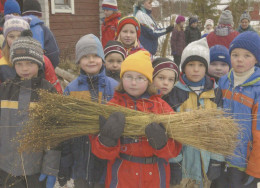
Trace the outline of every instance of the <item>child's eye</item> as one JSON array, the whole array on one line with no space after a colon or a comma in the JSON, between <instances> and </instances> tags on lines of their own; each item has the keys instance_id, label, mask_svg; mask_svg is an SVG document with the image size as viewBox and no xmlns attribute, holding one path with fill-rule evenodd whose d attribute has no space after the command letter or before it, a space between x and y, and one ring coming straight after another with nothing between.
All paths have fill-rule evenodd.
<instances>
[{"instance_id":1,"label":"child's eye","mask_svg":"<svg viewBox=\"0 0 260 188\"><path fill-rule=\"evenodd\" d=\"M157 78L161 79L159 80L164 80L164 77L161 76Z\"/></svg>"},{"instance_id":2,"label":"child's eye","mask_svg":"<svg viewBox=\"0 0 260 188\"><path fill-rule=\"evenodd\" d=\"M169 79L169 82L174 82L176 80L173 79Z\"/></svg>"}]
</instances>

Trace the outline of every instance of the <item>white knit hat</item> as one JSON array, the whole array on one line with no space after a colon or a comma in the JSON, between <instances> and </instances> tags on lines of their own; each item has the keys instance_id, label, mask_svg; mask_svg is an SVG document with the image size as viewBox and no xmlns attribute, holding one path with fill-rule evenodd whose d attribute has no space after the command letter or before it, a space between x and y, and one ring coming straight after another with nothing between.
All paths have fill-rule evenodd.
<instances>
[{"instance_id":1,"label":"white knit hat","mask_svg":"<svg viewBox=\"0 0 260 188\"><path fill-rule=\"evenodd\" d=\"M222 12L219 19L218 23L221 24L229 25L233 25L233 19L232 12L229 10L226 10L222 11Z\"/></svg>"},{"instance_id":2,"label":"white knit hat","mask_svg":"<svg viewBox=\"0 0 260 188\"><path fill-rule=\"evenodd\" d=\"M247 19L250 23L251 19L250 15L246 12L244 12L240 17L240 23L243 19Z\"/></svg>"},{"instance_id":3,"label":"white knit hat","mask_svg":"<svg viewBox=\"0 0 260 188\"><path fill-rule=\"evenodd\" d=\"M118 11L117 2L116 0L103 0L102 5L102 9L105 10L103 9L107 10Z\"/></svg>"},{"instance_id":4,"label":"white knit hat","mask_svg":"<svg viewBox=\"0 0 260 188\"><path fill-rule=\"evenodd\" d=\"M214 27L214 21L211 19L207 19L205 22L204 28L205 27L208 25L212 25L210 26Z\"/></svg>"}]
</instances>

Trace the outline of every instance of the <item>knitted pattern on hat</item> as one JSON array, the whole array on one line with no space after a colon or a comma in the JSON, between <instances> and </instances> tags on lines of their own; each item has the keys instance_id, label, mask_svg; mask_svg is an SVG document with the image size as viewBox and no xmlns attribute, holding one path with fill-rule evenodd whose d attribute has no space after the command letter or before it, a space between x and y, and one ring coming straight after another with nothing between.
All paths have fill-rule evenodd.
<instances>
[{"instance_id":1,"label":"knitted pattern on hat","mask_svg":"<svg viewBox=\"0 0 260 188\"><path fill-rule=\"evenodd\" d=\"M9 32L14 31L21 31L30 29L30 27L29 23L31 19L27 17L23 17L11 15L6 15L5 18L5 22L3 28L3 34L6 39L6 35L7 36Z\"/></svg>"},{"instance_id":2,"label":"knitted pattern on hat","mask_svg":"<svg viewBox=\"0 0 260 188\"><path fill-rule=\"evenodd\" d=\"M17 13L17 14L21 15L21 12L20 7L17 1L15 0L7 0L4 5L4 15L13 14Z\"/></svg>"},{"instance_id":3,"label":"knitted pattern on hat","mask_svg":"<svg viewBox=\"0 0 260 188\"><path fill-rule=\"evenodd\" d=\"M100 41L95 35L91 34L88 34L80 38L76 45L76 64L79 64L80 59L84 56L87 55L91 54L95 54L100 57L103 61L104 62L105 62L104 55L104 53L102 45Z\"/></svg>"},{"instance_id":4,"label":"knitted pattern on hat","mask_svg":"<svg viewBox=\"0 0 260 188\"><path fill-rule=\"evenodd\" d=\"M206 38L202 38L202 39L195 41L191 43L187 46L184 49L182 53L180 66L182 70L183 73L184 71L184 69L187 63L188 63L191 61L199 61L205 64L206 70L208 70L209 61L210 59L208 43Z\"/></svg>"},{"instance_id":5,"label":"knitted pattern on hat","mask_svg":"<svg viewBox=\"0 0 260 188\"><path fill-rule=\"evenodd\" d=\"M247 19L250 23L251 19L250 15L246 12L244 12L240 17L240 23L243 19Z\"/></svg>"},{"instance_id":6,"label":"knitted pattern on hat","mask_svg":"<svg viewBox=\"0 0 260 188\"><path fill-rule=\"evenodd\" d=\"M180 15L179 15L176 20L177 25L178 24L182 22L185 22L185 17L184 17Z\"/></svg>"},{"instance_id":7,"label":"knitted pattern on hat","mask_svg":"<svg viewBox=\"0 0 260 188\"><path fill-rule=\"evenodd\" d=\"M247 31L238 35L231 43L229 47L229 54L236 48L241 48L245 49L249 51L254 55L258 62L260 62L260 39L259 35L255 32L251 31Z\"/></svg>"},{"instance_id":8,"label":"knitted pattern on hat","mask_svg":"<svg viewBox=\"0 0 260 188\"><path fill-rule=\"evenodd\" d=\"M117 2L116 0L103 0L102 4L102 8L103 10L107 10L118 11Z\"/></svg>"},{"instance_id":9,"label":"knitted pattern on hat","mask_svg":"<svg viewBox=\"0 0 260 188\"><path fill-rule=\"evenodd\" d=\"M207 19L205 22L204 27L206 28L207 25L212 25L210 26L214 27L214 21L211 19Z\"/></svg>"},{"instance_id":10,"label":"knitted pattern on hat","mask_svg":"<svg viewBox=\"0 0 260 188\"><path fill-rule=\"evenodd\" d=\"M122 78L123 74L128 71L132 71L137 72L144 75L152 84L153 80L153 72L154 70L152 66L150 54L148 51L144 51L142 50L130 55L122 62L121 67L120 78Z\"/></svg>"},{"instance_id":11,"label":"knitted pattern on hat","mask_svg":"<svg viewBox=\"0 0 260 188\"><path fill-rule=\"evenodd\" d=\"M111 53L118 53L122 55L123 59L127 58L126 57L126 51L121 42L117 41L108 41L104 49L104 53L105 57Z\"/></svg>"},{"instance_id":12,"label":"knitted pattern on hat","mask_svg":"<svg viewBox=\"0 0 260 188\"><path fill-rule=\"evenodd\" d=\"M190 17L192 18L189 18L189 25L191 25L196 22L198 22L198 19L194 17Z\"/></svg>"},{"instance_id":13,"label":"knitted pattern on hat","mask_svg":"<svg viewBox=\"0 0 260 188\"><path fill-rule=\"evenodd\" d=\"M228 50L225 46L221 45L216 45L210 48L210 63L216 61L224 62L228 64L231 69L231 62L229 52Z\"/></svg>"},{"instance_id":14,"label":"knitted pattern on hat","mask_svg":"<svg viewBox=\"0 0 260 188\"><path fill-rule=\"evenodd\" d=\"M40 68L43 67L44 62L43 55L43 50L40 43L36 40L32 38L32 33L30 30L26 30L21 33L21 37L20 37L12 43L10 50L10 60L13 65L15 65L16 62L21 61L29 61L37 64Z\"/></svg>"},{"instance_id":15,"label":"knitted pattern on hat","mask_svg":"<svg viewBox=\"0 0 260 188\"><path fill-rule=\"evenodd\" d=\"M23 10L22 15L33 15L41 17L42 15L42 11L40 3L36 0L25 0L23 4Z\"/></svg>"},{"instance_id":16,"label":"knitted pattern on hat","mask_svg":"<svg viewBox=\"0 0 260 188\"><path fill-rule=\"evenodd\" d=\"M153 76L154 78L160 71L165 70L172 70L175 74L175 79L177 79L179 74L179 70L177 65L171 60L168 58L164 58L160 57L153 60L152 64L154 69Z\"/></svg>"},{"instance_id":17,"label":"knitted pattern on hat","mask_svg":"<svg viewBox=\"0 0 260 188\"><path fill-rule=\"evenodd\" d=\"M121 18L118 22L117 30L116 34L116 38L117 38L122 29L124 25L129 24L131 24L135 26L137 34L137 39L139 39L141 32L140 24L138 20L133 16L128 16Z\"/></svg>"},{"instance_id":18,"label":"knitted pattern on hat","mask_svg":"<svg viewBox=\"0 0 260 188\"><path fill-rule=\"evenodd\" d=\"M219 19L218 23L221 24L228 25L232 25L233 23L233 19L232 12L229 10L226 10L222 11L222 12Z\"/></svg>"}]
</instances>

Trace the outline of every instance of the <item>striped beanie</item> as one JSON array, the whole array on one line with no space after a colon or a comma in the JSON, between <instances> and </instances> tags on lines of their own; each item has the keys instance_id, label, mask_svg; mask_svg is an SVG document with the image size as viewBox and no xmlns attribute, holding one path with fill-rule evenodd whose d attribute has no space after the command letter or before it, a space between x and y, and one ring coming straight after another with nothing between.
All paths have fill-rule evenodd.
<instances>
[{"instance_id":1,"label":"striped beanie","mask_svg":"<svg viewBox=\"0 0 260 188\"><path fill-rule=\"evenodd\" d=\"M29 61L37 64L41 68L42 68L44 63L43 54L43 50L40 43L36 40L32 38L32 32L29 30L25 30L21 33L21 37L20 37L16 40L15 40L11 46L10 51L10 60L13 65L15 65L16 62L21 61Z\"/></svg>"},{"instance_id":2,"label":"striped beanie","mask_svg":"<svg viewBox=\"0 0 260 188\"><path fill-rule=\"evenodd\" d=\"M165 70L172 70L175 74L175 79L177 79L179 74L179 69L177 65L171 60L168 58L159 57L159 58L154 59L152 63L154 70L153 75L153 79L160 71Z\"/></svg>"},{"instance_id":3,"label":"striped beanie","mask_svg":"<svg viewBox=\"0 0 260 188\"><path fill-rule=\"evenodd\" d=\"M3 34L6 39L6 35L7 36L9 32L14 31L21 31L30 29L30 27L29 23L31 19L28 17L23 17L11 15L6 15L5 18L5 22L3 28Z\"/></svg>"},{"instance_id":4,"label":"striped beanie","mask_svg":"<svg viewBox=\"0 0 260 188\"><path fill-rule=\"evenodd\" d=\"M117 30L116 34L116 38L118 38L119 34L121 31L124 25L129 24L131 24L135 26L137 34L137 40L140 36L141 32L140 24L138 20L137 21L136 17L132 16L128 16L121 18L118 22Z\"/></svg>"},{"instance_id":5,"label":"striped beanie","mask_svg":"<svg viewBox=\"0 0 260 188\"><path fill-rule=\"evenodd\" d=\"M104 52L105 57L111 53L118 53L122 55L123 59L127 58L126 57L126 51L121 42L117 41L111 41L113 40L109 41L108 41L105 47Z\"/></svg>"},{"instance_id":6,"label":"striped beanie","mask_svg":"<svg viewBox=\"0 0 260 188\"><path fill-rule=\"evenodd\" d=\"M107 10L118 11L117 2L116 0L103 0L102 4L102 8L103 10Z\"/></svg>"}]
</instances>

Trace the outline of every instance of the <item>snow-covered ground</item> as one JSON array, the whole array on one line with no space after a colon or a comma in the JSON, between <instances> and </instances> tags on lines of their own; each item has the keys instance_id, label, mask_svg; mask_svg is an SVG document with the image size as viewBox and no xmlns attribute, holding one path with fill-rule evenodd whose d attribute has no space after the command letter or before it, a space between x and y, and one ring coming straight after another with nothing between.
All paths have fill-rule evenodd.
<instances>
[{"instance_id":1,"label":"snow-covered ground","mask_svg":"<svg viewBox=\"0 0 260 188\"><path fill-rule=\"evenodd\" d=\"M66 185L62 187L60 186L59 185L58 181L56 181L56 183L54 187L55 188L73 188L74 187L74 183L72 179L69 181L68 181Z\"/></svg>"}]
</instances>

